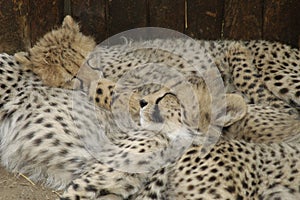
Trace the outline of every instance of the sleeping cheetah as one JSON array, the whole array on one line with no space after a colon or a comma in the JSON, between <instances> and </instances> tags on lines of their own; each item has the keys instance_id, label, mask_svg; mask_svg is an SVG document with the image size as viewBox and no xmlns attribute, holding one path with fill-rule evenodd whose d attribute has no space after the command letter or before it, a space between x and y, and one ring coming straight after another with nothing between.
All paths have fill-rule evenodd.
<instances>
[{"instance_id":1,"label":"sleeping cheetah","mask_svg":"<svg viewBox=\"0 0 300 200\"><path fill-rule=\"evenodd\" d=\"M111 113L104 110L99 110L98 116L93 117L84 113L95 108L86 99L86 95L78 91L68 91L57 88L50 88L42 85L38 78L30 72L24 71L16 66L11 58L5 56L10 63L4 61L4 76L0 79L4 88L9 86L10 89L3 90L1 105L6 108L1 113L1 143L2 163L9 168L27 173L37 180L42 179L48 179L48 184L57 185L64 187L69 181L73 180L61 199L93 199L104 196L112 195L116 198L123 199L145 198L156 199L195 199L199 198L208 199L239 199L243 198L264 199L288 199L299 199L299 151L298 147L283 143L269 145L248 143L234 140L219 140L215 147L207 150L198 143L203 133L186 128L176 129L166 133L161 129L158 133L152 130L134 128L130 134L118 129L111 117ZM142 162L127 159L128 151L143 155L149 152L155 152L157 148L163 148L168 145L172 135L176 135L176 131L188 138L198 138L193 146L182 156L177 160L170 160L170 166L161 167L152 179L152 173L141 173L125 172L109 167L113 164L117 169L129 163L137 168L146 167L156 160L151 157ZM97 151L97 141L104 145L101 137L94 141L90 140L95 139L93 130L104 132L107 137L123 150L119 151L117 155L109 153L111 149L101 152ZM96 160L84 146L86 139L94 145L96 153L104 156L103 160ZM70 97L76 95L74 108L69 106ZM112 100L112 111L118 104L118 96ZM121 162L107 158L120 155ZM100 122L100 128L94 124L98 119L107 119ZM147 139L142 135L154 137ZM236 152L236 157L232 156L232 152ZM188 70L187 75L194 72ZM189 174L195 174L188 179ZM67 119L66 123L60 119ZM218 176L210 174L215 172ZM56 117L53 113L59 113ZM11 130L12 126L17 128ZM41 112L45 117L40 116Z\"/></svg>"},{"instance_id":2,"label":"sleeping cheetah","mask_svg":"<svg viewBox=\"0 0 300 200\"><path fill-rule=\"evenodd\" d=\"M17 61L27 68L31 69L40 76L46 85L72 88L89 87L91 83L101 77L116 82L127 72L141 65L151 63L159 63L172 68L185 76L189 76L211 67L216 66L221 73L227 92L239 92L252 104L257 104L279 108L283 108L290 113L298 113L300 101L300 85L299 79L300 53L298 49L294 49L286 45L275 42L259 41L197 41L189 38L173 39L159 39L143 42L129 42L125 44L109 45L109 41L95 47L94 39L85 36L80 32L79 27L69 15L64 20L62 27L47 34L27 53L19 53L15 54ZM78 55L73 54L78 51Z\"/></svg>"},{"instance_id":3,"label":"sleeping cheetah","mask_svg":"<svg viewBox=\"0 0 300 200\"><path fill-rule=\"evenodd\" d=\"M165 149L170 141L163 132L155 132L143 129L131 129L126 132L119 130L110 112L96 108L88 102L88 98L83 92L44 86L41 80L29 70L22 69L11 56L1 53L0 58L0 143L1 164L10 171L23 173L34 181L40 181L50 187L58 189L65 189L73 180L84 181L83 176L96 168L101 179L95 176L95 180L102 189L95 193L92 185L86 189L84 197L94 198L98 196L104 196L108 193L119 195L125 198L137 192L145 179L146 174L140 173L129 173L130 170L135 171L149 171L158 166L161 160L157 159L154 166L148 161L158 157L157 149ZM102 159L97 159L94 155L98 155ZM115 183L121 186L116 188ZM150 149L154 150L152 154Z\"/></svg>"},{"instance_id":4,"label":"sleeping cheetah","mask_svg":"<svg viewBox=\"0 0 300 200\"><path fill-rule=\"evenodd\" d=\"M92 52L96 45L96 44L93 38L84 35L79 31L79 26L70 16L66 16L63 21L62 27L51 31L38 41L36 45L27 52L20 52L15 54L16 59L25 69L29 69L31 70L40 77L44 84L51 86L67 88L71 89L82 88L83 86L82 80L77 79L76 76L80 68L84 63L86 57ZM95 75L95 71L91 70L87 67L85 69L85 75L80 77L87 83L91 77L100 78Z\"/></svg>"},{"instance_id":5,"label":"sleeping cheetah","mask_svg":"<svg viewBox=\"0 0 300 200\"><path fill-rule=\"evenodd\" d=\"M178 199L192 200L199 199L285 199L298 199L300 196L300 174L299 170L300 164L300 150L298 144L279 142L273 143L269 141L270 144L245 142L241 140L221 138L213 145L208 145L202 142L206 140L206 133L190 130L194 136L193 143L178 160L168 162L162 167L149 176L149 177L138 192L132 195L129 199L143 200L152 199L163 199L167 200ZM158 93L163 92L162 96L158 95L152 102L156 102L158 108L154 111L160 112L151 116L156 116L160 115L165 118L164 113L171 115L167 106L178 103L178 99L173 91L159 90ZM75 199L76 195L83 197L86 192L87 185L82 179L74 181L67 191L69 195L64 195L65 199ZM146 128L153 130L151 126L155 127L160 123L167 126L167 129L162 128L163 132L172 130L176 130L184 125L190 118L183 115L177 125L173 123L169 126L167 117L162 121L159 119ZM97 174L97 168L84 175L86 182L93 185L94 191L99 191L100 189L98 182L94 182L90 179ZM141 102L142 110L151 103L145 100ZM215 131L219 134L218 125L209 131ZM116 101L112 100L111 108L114 109ZM124 89L121 87L115 91L118 99L118 91ZM167 74L161 74L161 80ZM182 108L190 109L187 106ZM175 116L178 112L173 112ZM232 113L228 112L228 117ZM187 127L191 127L189 123ZM229 102L229 107L232 106ZM230 111L234 109L227 109Z\"/></svg>"},{"instance_id":6,"label":"sleeping cheetah","mask_svg":"<svg viewBox=\"0 0 300 200\"><path fill-rule=\"evenodd\" d=\"M135 199L138 200L144 200L163 199L167 200L176 199L192 200L199 199L205 200L216 199L220 200L247 199L284 200L286 199L295 200L300 198L300 181L299 166L300 168L299 146L283 143L263 144L249 143L233 140L222 140L217 143L209 152L203 153L203 148L198 145L192 146L178 161L163 168L157 171L146 184L144 188Z\"/></svg>"},{"instance_id":7,"label":"sleeping cheetah","mask_svg":"<svg viewBox=\"0 0 300 200\"><path fill-rule=\"evenodd\" d=\"M264 106L251 104L247 104L247 114L245 115L240 119L233 123L229 126L225 124L223 131L224 136L240 140L244 140L250 142L262 142L266 143L271 142L278 142L282 141L293 142L297 141L296 137L300 143L300 121L297 115L294 116L284 112L279 109L273 108L269 106ZM140 101L140 105L141 109L140 113L142 126L146 126L150 124L163 123L165 127L169 127L180 126L182 123L182 117L183 109L180 100L172 90L168 89L163 89L143 97ZM201 130L206 131L208 126L212 120L210 114L211 104L207 103L201 109L201 104L203 101L204 96L209 96L208 90L204 82L199 81L196 87L200 104L200 117L199 126ZM237 106L233 106L229 104L227 108L228 115L233 109L242 108ZM238 104L238 100L232 100L228 99L229 103ZM162 120L157 120L156 118L160 118Z\"/></svg>"},{"instance_id":8,"label":"sleeping cheetah","mask_svg":"<svg viewBox=\"0 0 300 200\"><path fill-rule=\"evenodd\" d=\"M0 73L1 86L0 101L1 108L0 117L0 140L1 164L6 167L9 171L20 172L27 175L34 181L41 181L53 188L67 189L60 199L94 199L104 197L118 199L134 199L135 197L152 175L152 171L163 166L167 163L176 161L196 137L197 144L201 142L200 138L206 138L205 134L200 134L184 126L170 131L138 128L133 128L125 131L119 128L110 112L101 109L95 110L94 106L88 101L88 97L81 91L69 90L44 86L41 80L29 70L25 70L18 65L14 59L3 53L0 57L1 64ZM175 152L179 152L178 157L172 157ZM187 140L187 145L178 145ZM228 120L232 117L228 116Z\"/></svg>"},{"instance_id":9,"label":"sleeping cheetah","mask_svg":"<svg viewBox=\"0 0 300 200\"><path fill-rule=\"evenodd\" d=\"M283 50L291 53L277 56L271 50L267 51L268 46L276 47L281 44L259 41L244 42L222 41L215 42L184 40L157 40L143 44L138 42L130 45L118 45L110 47L97 47L86 63L84 59L88 53L88 49L83 48L84 53L74 54L79 46L85 46L85 42L90 47L94 46L93 39L82 35L77 24L68 15L64 20L62 27L47 34L29 52L28 58L20 53L15 55L16 59L26 68L31 69L40 76L39 72L43 72L43 76L49 79L42 79L45 84L69 88L73 83L73 88L86 86L91 100L98 106L109 110L111 105L114 87L115 83L121 79L132 78L122 73L128 72L134 74L137 66L149 63L156 63L173 68L185 77L187 82L192 78L203 76L203 72L216 64L222 73L222 76L228 91L236 91L233 86L255 105L248 105L247 116L241 121L227 127L225 132L234 134L238 132L242 139L256 141L279 140L283 139L287 135L291 138L298 133L298 113L290 113L297 107L295 101L289 100L289 105L269 92L263 83L262 77L254 66L263 69L265 63L274 57L284 60L292 65L298 62L298 51L282 44ZM128 102L124 102L124 110L129 109L133 120L138 124L140 123L140 111L139 100L145 95L150 94L160 89L159 85L147 84L139 86L131 85L132 95ZM66 66L71 69L68 76L61 70L55 71L55 76L44 70L54 69L49 63L60 65L64 71ZM72 68L71 56L61 60L55 56L60 52L65 52L76 57L76 68ZM43 54L36 49L43 49L51 60L47 60L47 64L40 61ZM203 111L204 117L199 117L203 121L201 126L204 132L204 120L209 121L210 115L208 111ZM297 78L291 73L296 73L296 69L285 76L293 76L293 86L297 91ZM78 79L62 79L62 77L75 77L81 63L85 63L78 74ZM260 45L265 47L268 54L262 56ZM207 56L208 52L216 59L215 63L210 62L211 57ZM240 84L245 76L250 77L249 81ZM254 80L249 89L243 85L250 83ZM51 77L59 77L56 83ZM274 135L273 130L279 130L278 134ZM69 35L63 33L67 28ZM98 80L102 75L107 78ZM198 102L208 101L203 98ZM93 63L98 63L96 69ZM243 71L248 75L242 76ZM71 43L74 39L78 43ZM254 64L249 66L249 62ZM274 64L273 68L278 67ZM128 103L130 108L126 107ZM84 38L80 40L76 38Z\"/></svg>"}]
</instances>

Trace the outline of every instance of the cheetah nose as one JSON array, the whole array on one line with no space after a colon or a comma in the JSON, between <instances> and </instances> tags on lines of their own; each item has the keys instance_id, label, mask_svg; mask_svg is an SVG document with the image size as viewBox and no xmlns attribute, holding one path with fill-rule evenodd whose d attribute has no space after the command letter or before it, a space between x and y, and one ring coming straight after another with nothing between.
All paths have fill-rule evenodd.
<instances>
[{"instance_id":1,"label":"cheetah nose","mask_svg":"<svg viewBox=\"0 0 300 200\"><path fill-rule=\"evenodd\" d=\"M141 108L145 107L148 103L148 102L143 99L141 99L139 103Z\"/></svg>"}]
</instances>

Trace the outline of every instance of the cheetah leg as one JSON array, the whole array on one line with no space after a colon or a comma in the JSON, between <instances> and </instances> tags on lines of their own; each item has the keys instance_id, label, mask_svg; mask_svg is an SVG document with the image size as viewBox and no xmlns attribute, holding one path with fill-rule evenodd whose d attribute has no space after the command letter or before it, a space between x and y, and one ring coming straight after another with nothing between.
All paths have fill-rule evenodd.
<instances>
[{"instance_id":1,"label":"cheetah leg","mask_svg":"<svg viewBox=\"0 0 300 200\"><path fill-rule=\"evenodd\" d=\"M261 75L252 64L253 57L250 52L246 48L241 45L237 43L231 47L227 56L229 67L232 71L232 75L233 83L237 90L246 96L250 101L250 103L261 104L281 109L284 109L290 113L294 113L296 114L299 112L294 108L289 105L280 99L279 99L269 91L267 87L261 78Z\"/></svg>"},{"instance_id":2,"label":"cheetah leg","mask_svg":"<svg viewBox=\"0 0 300 200\"><path fill-rule=\"evenodd\" d=\"M135 200L149 200L158 199L162 200L167 199L176 199L175 197L171 198L173 197L168 196L167 191L169 180L170 173L175 165L171 164L170 165L160 169L154 173L150 180L149 181L137 196Z\"/></svg>"},{"instance_id":3,"label":"cheetah leg","mask_svg":"<svg viewBox=\"0 0 300 200\"><path fill-rule=\"evenodd\" d=\"M143 178L140 174L132 174L115 170L114 169L95 161L95 163L90 164L85 170L79 178L73 180L61 197L60 200L73 200L82 199L80 200L89 199L113 199L117 200L121 199L125 199L136 193L141 187Z\"/></svg>"}]
</instances>

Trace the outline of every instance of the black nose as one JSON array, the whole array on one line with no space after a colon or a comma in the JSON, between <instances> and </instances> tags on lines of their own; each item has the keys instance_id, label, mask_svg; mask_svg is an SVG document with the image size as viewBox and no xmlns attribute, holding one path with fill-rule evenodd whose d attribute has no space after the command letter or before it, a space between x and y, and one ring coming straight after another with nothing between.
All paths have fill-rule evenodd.
<instances>
[{"instance_id":1,"label":"black nose","mask_svg":"<svg viewBox=\"0 0 300 200\"><path fill-rule=\"evenodd\" d=\"M139 102L140 104L141 109L142 108L146 106L148 103L148 102L143 99L139 101L141 102Z\"/></svg>"}]
</instances>

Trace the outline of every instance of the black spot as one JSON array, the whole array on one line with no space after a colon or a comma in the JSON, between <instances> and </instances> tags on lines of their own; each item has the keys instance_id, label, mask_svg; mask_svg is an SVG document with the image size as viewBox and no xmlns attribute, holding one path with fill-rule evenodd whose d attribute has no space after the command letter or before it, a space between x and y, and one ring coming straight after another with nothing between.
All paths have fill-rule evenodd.
<instances>
[{"instance_id":1,"label":"black spot","mask_svg":"<svg viewBox=\"0 0 300 200\"><path fill-rule=\"evenodd\" d=\"M278 91L282 94L285 94L289 92L290 91L286 88L283 88Z\"/></svg>"},{"instance_id":2,"label":"black spot","mask_svg":"<svg viewBox=\"0 0 300 200\"><path fill-rule=\"evenodd\" d=\"M298 169L294 169L290 172L293 174L297 174L299 172Z\"/></svg>"},{"instance_id":3,"label":"black spot","mask_svg":"<svg viewBox=\"0 0 300 200\"><path fill-rule=\"evenodd\" d=\"M45 109L44 112L49 113L52 111L48 108L49 109Z\"/></svg>"},{"instance_id":4,"label":"black spot","mask_svg":"<svg viewBox=\"0 0 300 200\"><path fill-rule=\"evenodd\" d=\"M205 188L201 188L200 190L199 188L199 194L203 194L206 190Z\"/></svg>"},{"instance_id":5,"label":"black spot","mask_svg":"<svg viewBox=\"0 0 300 200\"><path fill-rule=\"evenodd\" d=\"M236 189L235 188L234 186L227 186L229 187L225 188L229 193L234 193Z\"/></svg>"},{"instance_id":6,"label":"black spot","mask_svg":"<svg viewBox=\"0 0 300 200\"><path fill-rule=\"evenodd\" d=\"M8 76L6 80L9 81L13 81L13 78Z\"/></svg>"},{"instance_id":7,"label":"black spot","mask_svg":"<svg viewBox=\"0 0 300 200\"><path fill-rule=\"evenodd\" d=\"M35 123L39 124L43 122L45 120L42 118L40 118L36 120Z\"/></svg>"},{"instance_id":8,"label":"black spot","mask_svg":"<svg viewBox=\"0 0 300 200\"><path fill-rule=\"evenodd\" d=\"M108 97L105 97L104 102L106 105L108 102Z\"/></svg>"},{"instance_id":9,"label":"black spot","mask_svg":"<svg viewBox=\"0 0 300 200\"><path fill-rule=\"evenodd\" d=\"M31 123L29 122L28 122L23 126L23 130L24 129L28 128Z\"/></svg>"},{"instance_id":10,"label":"black spot","mask_svg":"<svg viewBox=\"0 0 300 200\"><path fill-rule=\"evenodd\" d=\"M247 183L244 181L242 181L242 185L244 189L247 189L248 187Z\"/></svg>"},{"instance_id":11,"label":"black spot","mask_svg":"<svg viewBox=\"0 0 300 200\"><path fill-rule=\"evenodd\" d=\"M275 80L280 80L284 77L281 75L277 75L273 78L275 78Z\"/></svg>"},{"instance_id":12,"label":"black spot","mask_svg":"<svg viewBox=\"0 0 300 200\"><path fill-rule=\"evenodd\" d=\"M209 178L208 181L211 182L215 181L217 179L215 178L217 177L213 176Z\"/></svg>"},{"instance_id":13,"label":"black spot","mask_svg":"<svg viewBox=\"0 0 300 200\"><path fill-rule=\"evenodd\" d=\"M251 83L248 87L250 89L254 88L256 85L255 83Z\"/></svg>"},{"instance_id":14,"label":"black spot","mask_svg":"<svg viewBox=\"0 0 300 200\"><path fill-rule=\"evenodd\" d=\"M57 146L61 143L60 142L57 138L56 140L52 142L53 146Z\"/></svg>"},{"instance_id":15,"label":"black spot","mask_svg":"<svg viewBox=\"0 0 300 200\"><path fill-rule=\"evenodd\" d=\"M271 80L270 77L266 77L265 76L264 81L270 81Z\"/></svg>"},{"instance_id":16,"label":"black spot","mask_svg":"<svg viewBox=\"0 0 300 200\"><path fill-rule=\"evenodd\" d=\"M213 173L217 173L218 171L215 167L213 170L212 168L210 172Z\"/></svg>"},{"instance_id":17,"label":"black spot","mask_svg":"<svg viewBox=\"0 0 300 200\"><path fill-rule=\"evenodd\" d=\"M224 162L222 161L221 160L218 164L218 166L224 166Z\"/></svg>"},{"instance_id":18,"label":"black spot","mask_svg":"<svg viewBox=\"0 0 300 200\"><path fill-rule=\"evenodd\" d=\"M237 200L243 200L243 197L239 195L238 195L236 199Z\"/></svg>"},{"instance_id":19,"label":"black spot","mask_svg":"<svg viewBox=\"0 0 300 200\"><path fill-rule=\"evenodd\" d=\"M193 185L189 185L187 188L188 191L190 191L194 189L194 186Z\"/></svg>"},{"instance_id":20,"label":"black spot","mask_svg":"<svg viewBox=\"0 0 300 200\"><path fill-rule=\"evenodd\" d=\"M97 188L96 190L95 186L91 185L87 185L89 186L85 187L85 190L88 191L93 192L97 192Z\"/></svg>"},{"instance_id":21,"label":"black spot","mask_svg":"<svg viewBox=\"0 0 300 200\"><path fill-rule=\"evenodd\" d=\"M145 152L145 149L141 149L140 151L139 149L139 153L141 153Z\"/></svg>"},{"instance_id":22,"label":"black spot","mask_svg":"<svg viewBox=\"0 0 300 200\"><path fill-rule=\"evenodd\" d=\"M78 184L73 184L72 186L75 191L77 191L77 190L79 186Z\"/></svg>"},{"instance_id":23,"label":"black spot","mask_svg":"<svg viewBox=\"0 0 300 200\"><path fill-rule=\"evenodd\" d=\"M25 115L20 115L17 119L18 122L22 120L24 116ZM4 104L0 104L0 109L3 105Z\"/></svg>"},{"instance_id":24,"label":"black spot","mask_svg":"<svg viewBox=\"0 0 300 200\"><path fill-rule=\"evenodd\" d=\"M191 158L189 157L187 157L183 159L182 162L187 162L191 160Z\"/></svg>"},{"instance_id":25,"label":"black spot","mask_svg":"<svg viewBox=\"0 0 300 200\"><path fill-rule=\"evenodd\" d=\"M55 120L60 121L64 120L63 119L61 116L57 116L56 115Z\"/></svg>"},{"instance_id":26,"label":"black spot","mask_svg":"<svg viewBox=\"0 0 300 200\"><path fill-rule=\"evenodd\" d=\"M25 108L28 110L30 107L31 109L31 104L29 104L31 103L27 104Z\"/></svg>"},{"instance_id":27,"label":"black spot","mask_svg":"<svg viewBox=\"0 0 300 200\"><path fill-rule=\"evenodd\" d=\"M232 162L236 162L237 161L236 157L232 156L231 159Z\"/></svg>"},{"instance_id":28,"label":"black spot","mask_svg":"<svg viewBox=\"0 0 300 200\"><path fill-rule=\"evenodd\" d=\"M113 172L115 170L112 168L110 168L106 171L109 172Z\"/></svg>"},{"instance_id":29,"label":"black spot","mask_svg":"<svg viewBox=\"0 0 300 200\"><path fill-rule=\"evenodd\" d=\"M33 141L33 142L35 146L39 146L42 142L43 141L39 138L38 138Z\"/></svg>"},{"instance_id":30,"label":"black spot","mask_svg":"<svg viewBox=\"0 0 300 200\"><path fill-rule=\"evenodd\" d=\"M11 66L13 66L15 64L11 61L6 62Z\"/></svg>"},{"instance_id":31,"label":"black spot","mask_svg":"<svg viewBox=\"0 0 300 200\"><path fill-rule=\"evenodd\" d=\"M279 82L275 82L274 84L275 86L279 86L279 87L283 85L283 83Z\"/></svg>"},{"instance_id":32,"label":"black spot","mask_svg":"<svg viewBox=\"0 0 300 200\"><path fill-rule=\"evenodd\" d=\"M155 183L157 186L162 187L163 186L163 182L161 180L157 180Z\"/></svg>"},{"instance_id":33,"label":"black spot","mask_svg":"<svg viewBox=\"0 0 300 200\"><path fill-rule=\"evenodd\" d=\"M34 132L30 132L26 137L26 138L31 139L35 136L35 133Z\"/></svg>"},{"instance_id":34,"label":"black spot","mask_svg":"<svg viewBox=\"0 0 300 200\"><path fill-rule=\"evenodd\" d=\"M103 93L102 89L100 88L99 88L96 90L97 94L102 95Z\"/></svg>"},{"instance_id":35,"label":"black spot","mask_svg":"<svg viewBox=\"0 0 300 200\"><path fill-rule=\"evenodd\" d=\"M7 86L3 84L0 85L1 89L5 89Z\"/></svg>"},{"instance_id":36,"label":"black spot","mask_svg":"<svg viewBox=\"0 0 300 200\"><path fill-rule=\"evenodd\" d=\"M52 124L48 123L44 125L46 128L52 128L54 126Z\"/></svg>"},{"instance_id":37,"label":"black spot","mask_svg":"<svg viewBox=\"0 0 300 200\"><path fill-rule=\"evenodd\" d=\"M45 138L50 139L53 137L54 133L48 133L45 137Z\"/></svg>"}]
</instances>

